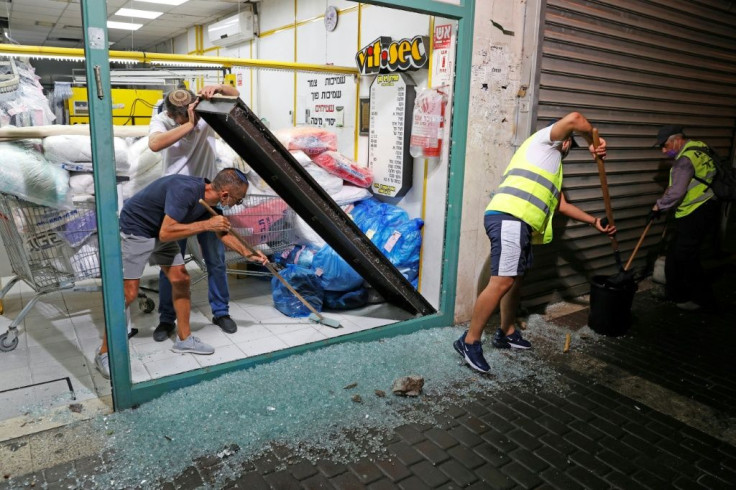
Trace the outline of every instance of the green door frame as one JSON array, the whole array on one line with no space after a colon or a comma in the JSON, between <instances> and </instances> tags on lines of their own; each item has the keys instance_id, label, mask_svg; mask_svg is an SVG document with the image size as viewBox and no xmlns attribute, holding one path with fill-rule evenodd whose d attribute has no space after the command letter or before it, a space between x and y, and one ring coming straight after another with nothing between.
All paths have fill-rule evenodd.
<instances>
[{"instance_id":1,"label":"green door frame","mask_svg":"<svg viewBox=\"0 0 736 490\"><path fill-rule=\"evenodd\" d=\"M442 283L438 313L432 315L271 353L134 384L131 377L125 313L121 254L118 223L116 181L114 160L109 60L106 22L107 18L106 2L97 0L81 0L84 37L92 147L100 253L106 333L108 340L114 410L123 410L153 399L167 392L235 371L328 345L351 341L364 341L404 334L431 327L452 325L454 312L462 203L469 98L475 0L457 0L457 5L438 0L363 0L363 3L433 15L458 21L456 67L449 172L449 179L444 254L442 266Z\"/></svg>"}]
</instances>

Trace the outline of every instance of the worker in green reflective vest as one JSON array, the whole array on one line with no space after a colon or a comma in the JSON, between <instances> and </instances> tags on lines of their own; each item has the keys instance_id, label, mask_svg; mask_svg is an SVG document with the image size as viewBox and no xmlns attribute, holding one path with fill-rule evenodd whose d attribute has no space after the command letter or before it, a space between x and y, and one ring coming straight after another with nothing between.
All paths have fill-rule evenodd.
<instances>
[{"instance_id":1,"label":"worker in green reflective vest","mask_svg":"<svg viewBox=\"0 0 736 490\"><path fill-rule=\"evenodd\" d=\"M470 367L480 372L489 372L490 368L482 353L481 334L491 314L500 306L501 325L492 338L492 345L497 348L529 349L531 345L515 327L522 278L532 263L532 244L547 243L552 240L552 218L555 211L581 222L588 223L601 233L615 234L615 227L603 223L597 218L567 202L561 190L563 177L562 161L576 144L572 133L580 134L586 140L591 154L606 157L606 141L601 138L599 148L593 148L592 125L584 116L574 111L530 136L514 154L485 212L484 221L486 232L491 242L491 279L476 300L469 329L452 345Z\"/></svg>"},{"instance_id":2,"label":"worker in green reflective vest","mask_svg":"<svg viewBox=\"0 0 736 490\"><path fill-rule=\"evenodd\" d=\"M712 182L716 173L715 164L706 150L707 144L687 138L681 125L667 125L660 128L655 147L660 148L663 154L673 161L668 186L661 198L656 201L649 215L649 219L654 219L664 212L675 208L675 224L677 232L665 259L666 296L680 309L692 311L697 310L704 306L713 307L715 303L713 294L702 267L700 259L701 248L705 238L716 230L720 208L719 203L706 183Z\"/></svg>"}]
</instances>

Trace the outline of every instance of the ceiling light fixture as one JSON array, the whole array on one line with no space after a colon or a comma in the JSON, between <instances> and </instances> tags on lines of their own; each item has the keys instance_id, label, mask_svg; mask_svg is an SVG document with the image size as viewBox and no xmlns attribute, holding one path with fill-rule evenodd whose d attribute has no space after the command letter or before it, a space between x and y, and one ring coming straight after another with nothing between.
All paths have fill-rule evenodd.
<instances>
[{"instance_id":1,"label":"ceiling light fixture","mask_svg":"<svg viewBox=\"0 0 736 490\"><path fill-rule=\"evenodd\" d=\"M107 27L110 29L118 29L135 31L142 27L143 24L112 21L107 20Z\"/></svg>"},{"instance_id":2,"label":"ceiling light fixture","mask_svg":"<svg viewBox=\"0 0 736 490\"><path fill-rule=\"evenodd\" d=\"M177 6L182 4L188 1L189 0L137 0L135 1L142 2L151 3L164 5L168 5Z\"/></svg>"},{"instance_id":3,"label":"ceiling light fixture","mask_svg":"<svg viewBox=\"0 0 736 490\"><path fill-rule=\"evenodd\" d=\"M113 15L128 17L136 17L148 19L155 19L164 13L163 12L142 10L136 9L125 8L121 8Z\"/></svg>"}]
</instances>

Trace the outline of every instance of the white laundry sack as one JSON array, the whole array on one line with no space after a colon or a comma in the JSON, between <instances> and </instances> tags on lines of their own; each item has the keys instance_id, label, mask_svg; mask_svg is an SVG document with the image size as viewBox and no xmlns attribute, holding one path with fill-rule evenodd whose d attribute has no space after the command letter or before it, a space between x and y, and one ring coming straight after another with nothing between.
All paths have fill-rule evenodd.
<instances>
[{"instance_id":1,"label":"white laundry sack","mask_svg":"<svg viewBox=\"0 0 736 490\"><path fill-rule=\"evenodd\" d=\"M43 143L44 154L48 161L59 164L81 162L92 162L91 137L83 135L57 135L44 138ZM129 170L128 151L128 147L126 141L122 138L114 137L114 151L116 171L117 175L128 175ZM91 170L91 168L83 170Z\"/></svg>"}]
</instances>

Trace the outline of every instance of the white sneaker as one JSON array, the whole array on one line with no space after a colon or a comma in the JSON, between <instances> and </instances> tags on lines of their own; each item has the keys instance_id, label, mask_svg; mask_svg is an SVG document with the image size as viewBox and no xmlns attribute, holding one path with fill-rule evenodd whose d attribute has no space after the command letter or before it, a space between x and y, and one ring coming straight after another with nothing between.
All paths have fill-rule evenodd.
<instances>
[{"instance_id":1,"label":"white sneaker","mask_svg":"<svg viewBox=\"0 0 736 490\"><path fill-rule=\"evenodd\" d=\"M97 369L105 379L110 379L110 375L109 360L108 353L100 353L98 348L95 358L95 365Z\"/></svg>"},{"instance_id":2,"label":"white sneaker","mask_svg":"<svg viewBox=\"0 0 736 490\"><path fill-rule=\"evenodd\" d=\"M171 351L178 353L189 353L203 355L212 355L216 350L211 346L203 342L197 337L190 335L189 337L183 340L177 340L171 349Z\"/></svg>"},{"instance_id":3,"label":"white sneaker","mask_svg":"<svg viewBox=\"0 0 736 490\"><path fill-rule=\"evenodd\" d=\"M701 308L701 305L692 301L686 301L688 302L676 303L676 306L680 309L688 311L695 311Z\"/></svg>"}]
</instances>

